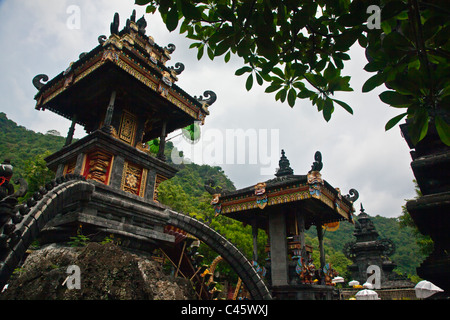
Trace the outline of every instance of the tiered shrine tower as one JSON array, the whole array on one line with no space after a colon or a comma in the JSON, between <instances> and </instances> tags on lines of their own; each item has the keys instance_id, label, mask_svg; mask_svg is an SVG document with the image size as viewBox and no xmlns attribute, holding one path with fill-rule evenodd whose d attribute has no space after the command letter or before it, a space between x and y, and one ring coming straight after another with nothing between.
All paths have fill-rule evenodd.
<instances>
[{"instance_id":1,"label":"tiered shrine tower","mask_svg":"<svg viewBox=\"0 0 450 320\"><path fill-rule=\"evenodd\" d=\"M135 10L123 29L119 32L119 14L115 14L110 30L111 36L98 36L99 45L89 52L82 53L77 61L71 63L68 68L49 81L47 75L37 75L32 82L39 91L35 97L37 110L50 110L72 121L64 148L45 159L49 168L56 172L56 177L71 174L79 174L94 183L96 190L91 200L87 203L69 204L63 214L52 222L47 229L51 242L57 238L65 239L73 232L73 228L81 224L86 228L120 234L124 237L138 239L128 231L133 230L134 235L139 234L146 240L167 240L167 235L163 234L164 216L161 205L157 203L157 187L161 182L174 176L177 170L166 162L164 151L166 137L170 132L187 126L197 121L203 122L209 113L208 108L217 99L213 91L206 91L203 95L208 99L192 97L175 84L184 68L183 63L176 63L174 67L167 66L175 47L172 43L163 48L157 45L152 37L145 34L147 23L143 17L136 21ZM83 126L88 135L80 140L72 142L76 123ZM159 138L159 151L157 155L151 154L148 142ZM154 224L160 218L161 224Z\"/></svg>"},{"instance_id":2,"label":"tiered shrine tower","mask_svg":"<svg viewBox=\"0 0 450 320\"><path fill-rule=\"evenodd\" d=\"M283 300L327 300L338 299L338 293L333 285L332 280L336 273L326 261L323 239L324 229L337 227L342 220L353 224L353 204L358 198L358 193L355 189L351 189L348 195L342 195L340 189L332 187L322 176L320 172L323 166L321 153L316 151L315 160L310 171L305 175L295 175L283 149L275 178L235 191L229 191L210 185L205 186L206 190L213 195L212 203L216 213L252 226L253 244L253 262L256 266L258 261L264 263L258 257L257 238L259 229L264 230L268 236L268 244L266 248L268 256L265 262L266 276L273 298ZM312 247L307 244L305 238L305 231L313 226L316 228L319 245L320 265L315 266L312 261Z\"/></svg>"},{"instance_id":3,"label":"tiered shrine tower","mask_svg":"<svg viewBox=\"0 0 450 320\"><path fill-rule=\"evenodd\" d=\"M391 239L381 238L375 227L374 223L361 204L361 208L360 212L355 223L355 230L353 234L357 240L345 244L344 249L344 254L354 262L348 268L352 275L352 279L358 280L361 284L367 282L374 284L375 288L379 289L412 287L412 283L407 279L392 271L398 266L388 257L394 254L395 250L395 245Z\"/></svg>"}]
</instances>

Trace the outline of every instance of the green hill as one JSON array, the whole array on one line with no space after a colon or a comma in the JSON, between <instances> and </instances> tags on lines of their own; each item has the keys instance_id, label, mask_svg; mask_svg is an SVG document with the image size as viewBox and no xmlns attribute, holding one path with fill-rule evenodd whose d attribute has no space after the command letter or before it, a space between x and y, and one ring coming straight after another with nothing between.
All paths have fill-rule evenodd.
<instances>
[{"instance_id":1,"label":"green hill","mask_svg":"<svg viewBox=\"0 0 450 320\"><path fill-rule=\"evenodd\" d=\"M211 196L205 191L204 186L206 180L211 179L224 188L230 190L236 189L233 182L229 180L221 168L217 166L213 167L208 165L186 164L178 166L179 171L175 177L161 184L159 188L159 200L163 203L170 206L175 210L189 214L209 223L212 227L229 239L251 259L252 248L251 227L222 216L214 217L214 211L210 204ZM14 177L24 177L30 185L30 193L35 190L53 177L53 173L46 168L44 158L62 147L65 139L53 131L43 134L34 132L18 125L13 121L8 119L5 113L0 113L0 161L10 157L14 166ZM373 221L381 238L390 238L396 245L396 252L391 258L398 266L396 271L416 276L416 268L424 258L416 242L416 237L411 227L400 228L399 219L374 216ZM340 228L334 232L326 231L324 239L325 252L328 260L346 280L347 266L352 262L343 255L342 250L345 243L354 240L353 234L354 226L349 223L341 223ZM311 228L306 235L306 241L314 247L314 260L318 266L318 243L315 228ZM258 237L259 255L259 263L264 264L265 255L264 248L267 242L267 235L261 230ZM200 248L205 257L205 263L210 262L218 255L205 247ZM236 280L226 265L219 265L218 269L224 276L229 276L232 281ZM174 145L169 141L166 148L166 154L169 159Z\"/></svg>"}]
</instances>

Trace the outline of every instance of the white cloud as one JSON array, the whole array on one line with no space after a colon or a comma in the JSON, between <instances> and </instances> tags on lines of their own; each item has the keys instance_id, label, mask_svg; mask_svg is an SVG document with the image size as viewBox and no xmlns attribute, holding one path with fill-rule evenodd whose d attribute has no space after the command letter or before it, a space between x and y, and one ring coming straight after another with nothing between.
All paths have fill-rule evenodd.
<instances>
[{"instance_id":1,"label":"white cloud","mask_svg":"<svg viewBox=\"0 0 450 320\"><path fill-rule=\"evenodd\" d=\"M286 154L296 174L306 174L314 160L314 153L318 150L322 151L324 166L322 172L324 177L331 185L341 188L343 195L351 188L356 188L368 213L386 216L399 216L404 199L414 197L413 175L409 165L410 161L409 151L397 127L388 132L384 132L384 125L389 119L398 114L397 110L389 108L378 99L379 90L368 94L361 94L362 83L371 75L361 69L366 64L363 52L359 47L351 50L352 61L343 72L352 76L351 84L355 92L336 95L354 108L353 116L338 106L330 122L326 123L322 116L309 101L298 101L293 109L274 100L274 94L264 94L264 88L255 84L250 93L245 90L246 76L236 77L233 73L243 64L236 56L227 64L223 62L223 56L210 61L206 54L201 61L197 61L195 49L189 49L190 41L175 32L169 34L158 15L153 16L145 15L148 23L147 31L161 47L173 42L177 47L168 66L182 61L187 68L179 77L178 85L193 96L201 96L206 89L217 92L218 100L210 109L211 114L207 119L203 130L216 129L223 131L227 129L278 129L280 136L280 148L286 149ZM47 74L52 78L61 72L84 51L89 51L97 45L97 37L102 34L109 35L109 27L115 12L119 12L122 27L134 8L139 19L144 13L146 8L134 5L134 0L63 0L5 0L0 5L0 19L3 31L0 35L2 46L0 65L0 109L16 122L30 129L44 133L48 130L55 129L65 135L70 125L68 121L48 111L40 112L34 110L36 90L31 83L34 76L41 73ZM245 187L273 177L260 175L260 165L224 165L225 172L238 187ZM69 16L66 11L69 5L78 5L81 10L80 30L71 30L65 25ZM76 137L84 136L84 130L77 125ZM275 154L279 158L280 150Z\"/></svg>"}]
</instances>

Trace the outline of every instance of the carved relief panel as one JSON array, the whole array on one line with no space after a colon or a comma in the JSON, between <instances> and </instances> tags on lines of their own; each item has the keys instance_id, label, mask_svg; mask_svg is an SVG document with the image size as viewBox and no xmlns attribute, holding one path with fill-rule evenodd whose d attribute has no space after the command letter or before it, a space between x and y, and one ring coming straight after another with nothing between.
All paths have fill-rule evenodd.
<instances>
[{"instance_id":1,"label":"carved relief panel","mask_svg":"<svg viewBox=\"0 0 450 320\"><path fill-rule=\"evenodd\" d=\"M106 185L110 184L109 183L110 173L113 161L113 156L110 154L101 150L97 150L88 154L85 161L84 166L83 175L88 179L97 181Z\"/></svg>"},{"instance_id":2,"label":"carved relief panel","mask_svg":"<svg viewBox=\"0 0 450 320\"><path fill-rule=\"evenodd\" d=\"M144 198L145 189L147 178L148 170L140 167L134 164L125 161L123 172L121 186L122 190L139 196Z\"/></svg>"},{"instance_id":3,"label":"carved relief panel","mask_svg":"<svg viewBox=\"0 0 450 320\"><path fill-rule=\"evenodd\" d=\"M137 120L136 116L129 112L125 110L124 109L122 116L119 131L119 139L131 145L134 145L137 126Z\"/></svg>"}]
</instances>

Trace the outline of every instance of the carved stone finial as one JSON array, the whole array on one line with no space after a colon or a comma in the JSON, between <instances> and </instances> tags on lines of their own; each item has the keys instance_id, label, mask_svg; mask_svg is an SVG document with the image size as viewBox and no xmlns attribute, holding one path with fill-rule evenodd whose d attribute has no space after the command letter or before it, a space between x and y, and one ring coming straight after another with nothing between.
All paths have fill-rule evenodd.
<instances>
[{"instance_id":1,"label":"carved stone finial","mask_svg":"<svg viewBox=\"0 0 450 320\"><path fill-rule=\"evenodd\" d=\"M43 74L38 74L40 75L35 76L32 81L34 86L39 90L46 84L44 83L42 83L41 80L46 82L50 79L49 78L47 75Z\"/></svg>"},{"instance_id":2,"label":"carved stone finial","mask_svg":"<svg viewBox=\"0 0 450 320\"><path fill-rule=\"evenodd\" d=\"M144 35L146 31L147 23L147 22L144 17L144 14L136 23L138 27L138 32L139 34Z\"/></svg>"},{"instance_id":3,"label":"carved stone finial","mask_svg":"<svg viewBox=\"0 0 450 320\"><path fill-rule=\"evenodd\" d=\"M170 67L169 69L174 71L177 75L180 75L185 69L185 67L183 63L181 63L179 62L175 64L175 69L174 67Z\"/></svg>"},{"instance_id":4,"label":"carved stone finial","mask_svg":"<svg viewBox=\"0 0 450 320\"><path fill-rule=\"evenodd\" d=\"M132 22L136 22L136 10L133 10L132 14L130 18L130 19Z\"/></svg>"},{"instance_id":5,"label":"carved stone finial","mask_svg":"<svg viewBox=\"0 0 450 320\"><path fill-rule=\"evenodd\" d=\"M201 103L210 106L217 100L217 95L212 91L208 90L204 92L204 96L208 98L209 99L203 99L203 96L201 96L198 98L195 96L193 97Z\"/></svg>"},{"instance_id":6,"label":"carved stone finial","mask_svg":"<svg viewBox=\"0 0 450 320\"><path fill-rule=\"evenodd\" d=\"M174 44L170 43L165 49L170 53L168 54L172 54L176 49L176 46Z\"/></svg>"},{"instance_id":7,"label":"carved stone finial","mask_svg":"<svg viewBox=\"0 0 450 320\"><path fill-rule=\"evenodd\" d=\"M320 172L323 167L322 158L321 152L317 151L314 156L315 162L313 162L311 169L311 171L316 171Z\"/></svg>"},{"instance_id":8,"label":"carved stone finial","mask_svg":"<svg viewBox=\"0 0 450 320\"><path fill-rule=\"evenodd\" d=\"M98 38L98 41L100 45L104 45L103 44L107 39L108 38L104 35L100 35Z\"/></svg>"},{"instance_id":9,"label":"carved stone finial","mask_svg":"<svg viewBox=\"0 0 450 320\"><path fill-rule=\"evenodd\" d=\"M344 195L344 199L345 198L349 201L353 203L354 202L359 198L359 194L357 190L355 189L350 189L348 195ZM361 212L364 212L362 205L361 206Z\"/></svg>"},{"instance_id":10,"label":"carved stone finial","mask_svg":"<svg viewBox=\"0 0 450 320\"><path fill-rule=\"evenodd\" d=\"M289 161L285 155L285 151L283 149L281 152L282 155L279 161L279 167L275 175L275 176L279 177L293 174L293 170L290 166L290 162Z\"/></svg>"},{"instance_id":11,"label":"carved stone finial","mask_svg":"<svg viewBox=\"0 0 450 320\"><path fill-rule=\"evenodd\" d=\"M207 192L212 195L219 194L223 193L222 194L227 192L228 191L219 186L216 186L214 181L212 179L208 179L205 183L204 187Z\"/></svg>"}]
</instances>

